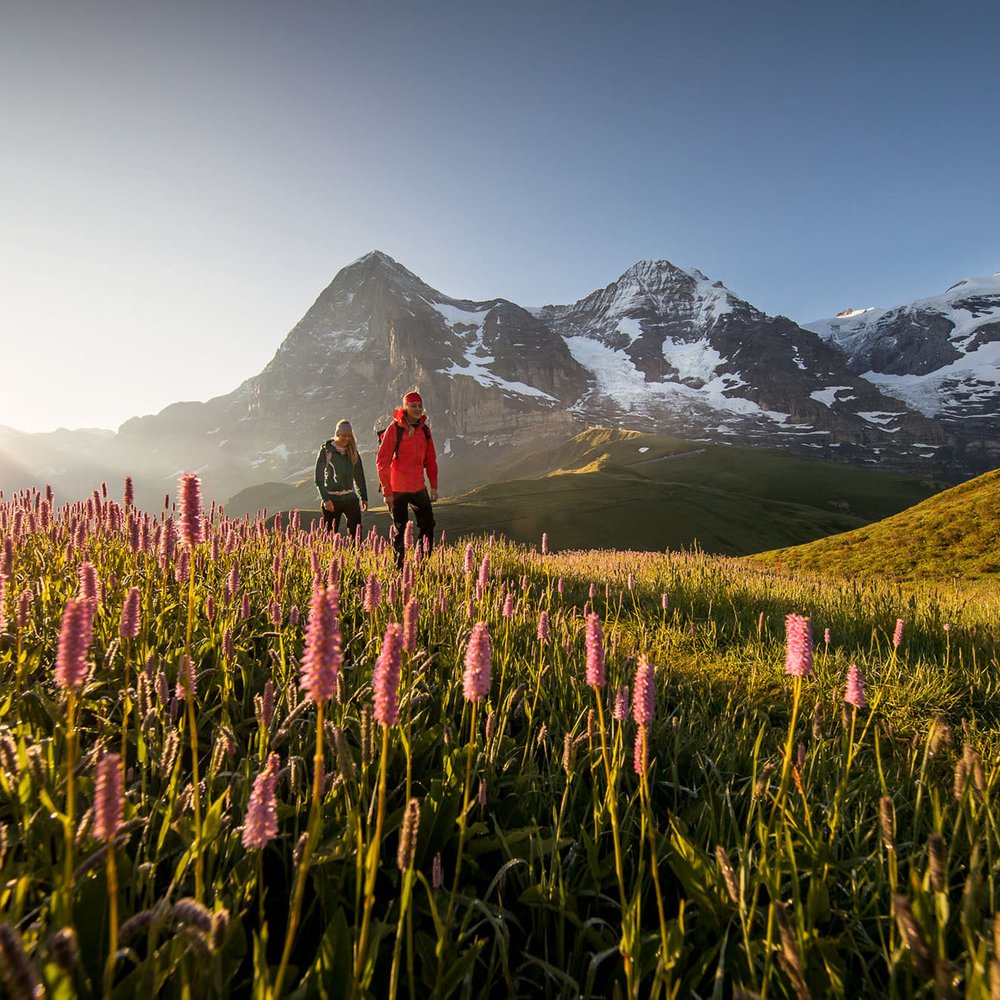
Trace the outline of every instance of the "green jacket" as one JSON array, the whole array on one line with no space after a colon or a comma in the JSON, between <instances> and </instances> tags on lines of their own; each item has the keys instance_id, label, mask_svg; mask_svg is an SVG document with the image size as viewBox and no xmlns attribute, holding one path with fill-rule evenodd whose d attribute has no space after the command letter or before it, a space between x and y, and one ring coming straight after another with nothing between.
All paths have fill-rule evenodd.
<instances>
[{"instance_id":1,"label":"green jacket","mask_svg":"<svg viewBox=\"0 0 1000 1000\"><path fill-rule=\"evenodd\" d=\"M362 500L367 504L368 496L362 461L359 454L358 463L353 466L347 455L337 450L332 439L328 439L318 453L315 470L315 482L322 502L333 498L330 494L347 490L353 490L356 486Z\"/></svg>"}]
</instances>

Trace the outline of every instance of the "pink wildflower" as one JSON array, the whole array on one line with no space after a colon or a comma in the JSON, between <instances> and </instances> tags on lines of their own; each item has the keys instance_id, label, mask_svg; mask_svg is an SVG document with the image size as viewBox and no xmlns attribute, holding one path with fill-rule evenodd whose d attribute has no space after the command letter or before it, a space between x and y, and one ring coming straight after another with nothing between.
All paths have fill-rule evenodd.
<instances>
[{"instance_id":1,"label":"pink wildflower","mask_svg":"<svg viewBox=\"0 0 1000 1000\"><path fill-rule=\"evenodd\" d=\"M546 610L540 611L537 629L537 637L542 642L547 642L549 639L550 631L549 616Z\"/></svg>"},{"instance_id":2,"label":"pink wildflower","mask_svg":"<svg viewBox=\"0 0 1000 1000\"><path fill-rule=\"evenodd\" d=\"M481 621L474 624L465 656L464 685L464 694L467 701L478 702L489 694L491 676L491 648L490 637L487 622Z\"/></svg>"},{"instance_id":3,"label":"pink wildflower","mask_svg":"<svg viewBox=\"0 0 1000 1000\"><path fill-rule=\"evenodd\" d=\"M634 744L633 759L633 768L636 774L641 775L645 772L647 764L647 730L645 726L640 726L637 731Z\"/></svg>"},{"instance_id":4,"label":"pink wildflower","mask_svg":"<svg viewBox=\"0 0 1000 1000\"><path fill-rule=\"evenodd\" d=\"M415 652L417 639L417 629L419 617L419 601L415 598L411 598L407 603L404 610L403 633L403 649L410 653Z\"/></svg>"},{"instance_id":5,"label":"pink wildflower","mask_svg":"<svg viewBox=\"0 0 1000 1000\"><path fill-rule=\"evenodd\" d=\"M397 724L399 717L399 684L401 669L401 656L403 637L403 626L397 623L388 623L379 657L374 670L373 683L375 708L374 713L375 721L386 727Z\"/></svg>"},{"instance_id":6,"label":"pink wildflower","mask_svg":"<svg viewBox=\"0 0 1000 1000\"><path fill-rule=\"evenodd\" d=\"M892 642L894 649L898 649L902 642L904 629L904 619L897 619Z\"/></svg>"},{"instance_id":7,"label":"pink wildflower","mask_svg":"<svg viewBox=\"0 0 1000 1000\"><path fill-rule=\"evenodd\" d=\"M180 482L178 496L178 504L180 511L180 537L183 544L189 549L193 549L203 541L202 505L200 481L197 475L192 473L183 473Z\"/></svg>"},{"instance_id":8,"label":"pink wildflower","mask_svg":"<svg viewBox=\"0 0 1000 1000\"><path fill-rule=\"evenodd\" d=\"M863 677L860 668L855 664L851 664L849 668L844 699L846 703L858 709L866 708L867 704L864 687Z\"/></svg>"},{"instance_id":9,"label":"pink wildflower","mask_svg":"<svg viewBox=\"0 0 1000 1000\"><path fill-rule=\"evenodd\" d=\"M613 718L619 722L623 722L627 719L629 711L629 689L627 685L622 685L616 689L613 713Z\"/></svg>"},{"instance_id":10,"label":"pink wildflower","mask_svg":"<svg viewBox=\"0 0 1000 1000\"><path fill-rule=\"evenodd\" d=\"M127 594L122 609L120 625L120 636L124 639L133 639L137 637L139 630L139 612L140 592L137 587L131 587Z\"/></svg>"},{"instance_id":11,"label":"pink wildflower","mask_svg":"<svg viewBox=\"0 0 1000 1000\"><path fill-rule=\"evenodd\" d=\"M266 768L255 778L242 835L242 844L245 849L255 849L264 847L268 842L276 837L278 830L275 796L280 760L276 752L269 755Z\"/></svg>"},{"instance_id":12,"label":"pink wildflower","mask_svg":"<svg viewBox=\"0 0 1000 1000\"><path fill-rule=\"evenodd\" d=\"M813 668L812 643L809 618L795 613L786 616L786 651L785 670L786 674L798 677L812 676Z\"/></svg>"},{"instance_id":13,"label":"pink wildflower","mask_svg":"<svg viewBox=\"0 0 1000 1000\"><path fill-rule=\"evenodd\" d=\"M464 563L464 571L466 575L471 575L475 568L475 559L473 547L470 542L466 547Z\"/></svg>"},{"instance_id":14,"label":"pink wildflower","mask_svg":"<svg viewBox=\"0 0 1000 1000\"><path fill-rule=\"evenodd\" d=\"M122 823L124 812L124 801L121 770L121 756L116 753L105 753L98 762L95 784L93 809L94 813L94 836L99 840L108 842L114 839Z\"/></svg>"},{"instance_id":15,"label":"pink wildflower","mask_svg":"<svg viewBox=\"0 0 1000 1000\"><path fill-rule=\"evenodd\" d=\"M541 538L541 553L543 556L548 554L548 536L547 532L543 532Z\"/></svg>"},{"instance_id":16,"label":"pink wildflower","mask_svg":"<svg viewBox=\"0 0 1000 1000\"><path fill-rule=\"evenodd\" d=\"M655 713L655 679L653 666L648 663L645 655L640 655L638 659L633 688L632 710L635 721L642 727L648 727L653 720Z\"/></svg>"},{"instance_id":17,"label":"pink wildflower","mask_svg":"<svg viewBox=\"0 0 1000 1000\"><path fill-rule=\"evenodd\" d=\"M60 687L77 689L81 688L87 678L88 668L85 659L93 637L93 626L90 602L84 598L68 600L62 618L55 671L55 680Z\"/></svg>"},{"instance_id":18,"label":"pink wildflower","mask_svg":"<svg viewBox=\"0 0 1000 1000\"><path fill-rule=\"evenodd\" d=\"M586 682L588 686L596 688L602 687L606 684L605 663L605 657L603 647L603 637L599 618L596 613L590 613L586 619Z\"/></svg>"},{"instance_id":19,"label":"pink wildflower","mask_svg":"<svg viewBox=\"0 0 1000 1000\"><path fill-rule=\"evenodd\" d=\"M301 685L308 699L316 703L328 701L335 695L342 660L341 639L338 616L338 593L334 590L329 590L316 586L313 591L305 643L305 649L301 663Z\"/></svg>"},{"instance_id":20,"label":"pink wildflower","mask_svg":"<svg viewBox=\"0 0 1000 1000\"><path fill-rule=\"evenodd\" d=\"M134 486L131 476L126 476L124 480L123 499L124 508L127 510L134 505Z\"/></svg>"}]
</instances>

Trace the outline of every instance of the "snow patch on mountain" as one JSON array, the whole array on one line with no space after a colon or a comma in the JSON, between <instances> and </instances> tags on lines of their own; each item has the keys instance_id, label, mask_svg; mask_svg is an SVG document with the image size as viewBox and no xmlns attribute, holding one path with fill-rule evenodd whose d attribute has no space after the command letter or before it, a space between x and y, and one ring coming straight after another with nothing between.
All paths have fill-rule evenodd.
<instances>
[{"instance_id":1,"label":"snow patch on mountain","mask_svg":"<svg viewBox=\"0 0 1000 1000\"><path fill-rule=\"evenodd\" d=\"M810 393L810 398L819 401L829 408L836 402L845 402L856 398L853 394L848 397L838 398L838 393L851 391L853 387L847 386L836 386L814 391Z\"/></svg>"},{"instance_id":2,"label":"snow patch on mountain","mask_svg":"<svg viewBox=\"0 0 1000 1000\"><path fill-rule=\"evenodd\" d=\"M789 414L765 410L750 399L725 395L733 388L734 376L716 374L714 366L725 360L704 343L678 345L686 350L668 356L671 362L678 361L684 365L689 377L701 383L697 388L678 381L649 382L625 352L612 349L601 342L585 336L565 337L568 348L575 359L592 373L597 394L607 398L624 411L643 411L665 405L675 409L701 408L708 407L742 416L763 416L776 423L783 424L789 419ZM579 413L584 408L582 400L573 408Z\"/></svg>"},{"instance_id":3,"label":"snow patch on mountain","mask_svg":"<svg viewBox=\"0 0 1000 1000\"><path fill-rule=\"evenodd\" d=\"M936 416L948 410L956 390L962 388L964 403L987 404L1000 393L1000 340L986 344L927 375L897 375L868 371L862 376L887 394L897 398L927 416Z\"/></svg>"}]
</instances>

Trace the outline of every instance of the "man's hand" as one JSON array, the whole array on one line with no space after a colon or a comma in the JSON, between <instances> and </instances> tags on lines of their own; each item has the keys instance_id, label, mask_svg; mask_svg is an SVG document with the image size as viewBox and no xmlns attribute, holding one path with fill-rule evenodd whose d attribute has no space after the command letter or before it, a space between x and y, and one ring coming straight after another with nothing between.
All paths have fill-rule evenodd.
<instances>
[{"instance_id":1,"label":"man's hand","mask_svg":"<svg viewBox=\"0 0 1000 1000\"><path fill-rule=\"evenodd\" d=\"M438 500L439 492L435 487L430 490L430 498L432 502L436 502Z\"/></svg>"},{"instance_id":2,"label":"man's hand","mask_svg":"<svg viewBox=\"0 0 1000 1000\"><path fill-rule=\"evenodd\" d=\"M332 513L334 510L334 505L332 500L325 500L323 503L323 510Z\"/></svg>"},{"instance_id":3,"label":"man's hand","mask_svg":"<svg viewBox=\"0 0 1000 1000\"><path fill-rule=\"evenodd\" d=\"M390 491L385 491L383 495L384 497L385 503L388 508L391 508L393 499L393 493Z\"/></svg>"},{"instance_id":4,"label":"man's hand","mask_svg":"<svg viewBox=\"0 0 1000 1000\"><path fill-rule=\"evenodd\" d=\"M362 499L361 504L361 508L362 512L366 512L368 510L369 506L367 501Z\"/></svg>"}]
</instances>

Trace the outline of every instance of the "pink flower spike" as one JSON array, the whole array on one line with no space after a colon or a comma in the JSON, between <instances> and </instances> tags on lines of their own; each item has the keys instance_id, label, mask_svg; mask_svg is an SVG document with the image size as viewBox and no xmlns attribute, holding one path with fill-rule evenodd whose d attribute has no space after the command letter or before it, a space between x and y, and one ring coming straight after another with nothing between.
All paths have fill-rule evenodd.
<instances>
[{"instance_id":1,"label":"pink flower spike","mask_svg":"<svg viewBox=\"0 0 1000 1000\"><path fill-rule=\"evenodd\" d=\"M812 676L813 671L813 665L812 642L809 618L795 613L786 616L786 648L785 671L787 675L802 677Z\"/></svg>"},{"instance_id":2,"label":"pink flower spike","mask_svg":"<svg viewBox=\"0 0 1000 1000\"><path fill-rule=\"evenodd\" d=\"M92 609L89 601L85 598L68 600L62 618L55 671L55 678L58 685L63 688L80 689L86 680L88 670L86 656L93 637Z\"/></svg>"},{"instance_id":3,"label":"pink flower spike","mask_svg":"<svg viewBox=\"0 0 1000 1000\"><path fill-rule=\"evenodd\" d=\"M338 596L336 590L328 590L318 586L313 589L300 677L302 687L308 699L317 703L327 701L335 696L342 659L341 638L338 616Z\"/></svg>"},{"instance_id":4,"label":"pink flower spike","mask_svg":"<svg viewBox=\"0 0 1000 1000\"><path fill-rule=\"evenodd\" d=\"M615 699L615 703L613 711L613 717L616 721L623 722L627 719L629 712L629 689L627 685L622 685L616 689Z\"/></svg>"},{"instance_id":5,"label":"pink flower spike","mask_svg":"<svg viewBox=\"0 0 1000 1000\"><path fill-rule=\"evenodd\" d=\"M550 630L549 616L547 610L542 610L539 615L537 630L537 637L542 642L546 642L549 640Z\"/></svg>"},{"instance_id":6,"label":"pink flower spike","mask_svg":"<svg viewBox=\"0 0 1000 1000\"><path fill-rule=\"evenodd\" d=\"M893 639L893 645L894 649L898 649L902 642L904 629L904 619L897 619Z\"/></svg>"},{"instance_id":7,"label":"pink flower spike","mask_svg":"<svg viewBox=\"0 0 1000 1000\"><path fill-rule=\"evenodd\" d=\"M632 710L635 721L642 727L648 727L652 722L655 715L655 679L653 666L649 664L644 654L640 655L638 659L633 688Z\"/></svg>"},{"instance_id":8,"label":"pink flower spike","mask_svg":"<svg viewBox=\"0 0 1000 1000\"><path fill-rule=\"evenodd\" d=\"M399 684L401 669L401 657L403 638L403 626L397 623L390 623L387 627L373 677L374 701L374 719L380 724L387 727L399 722Z\"/></svg>"},{"instance_id":9,"label":"pink flower spike","mask_svg":"<svg viewBox=\"0 0 1000 1000\"><path fill-rule=\"evenodd\" d=\"M595 613L587 614L586 625L586 682L588 686L596 688L602 687L606 684L605 663L605 657L603 647L603 636L599 616Z\"/></svg>"},{"instance_id":10,"label":"pink flower spike","mask_svg":"<svg viewBox=\"0 0 1000 1000\"><path fill-rule=\"evenodd\" d=\"M464 696L468 701L477 702L488 696L491 680L491 649L490 636L487 623L479 620L473 627L465 656L464 685Z\"/></svg>"},{"instance_id":11,"label":"pink flower spike","mask_svg":"<svg viewBox=\"0 0 1000 1000\"><path fill-rule=\"evenodd\" d=\"M242 835L242 845L248 849L263 848L268 842L276 837L278 830L275 795L280 761L276 752L269 755L267 767L255 778Z\"/></svg>"},{"instance_id":12,"label":"pink flower spike","mask_svg":"<svg viewBox=\"0 0 1000 1000\"><path fill-rule=\"evenodd\" d=\"M178 496L178 504L180 512L180 536L182 543L189 549L193 549L203 541L202 507L200 481L197 475L192 473L183 473L180 482Z\"/></svg>"},{"instance_id":13,"label":"pink flower spike","mask_svg":"<svg viewBox=\"0 0 1000 1000\"><path fill-rule=\"evenodd\" d=\"M857 709L861 709L867 707L863 678L860 668L855 664L851 664L849 668L844 699L846 703Z\"/></svg>"},{"instance_id":14,"label":"pink flower spike","mask_svg":"<svg viewBox=\"0 0 1000 1000\"><path fill-rule=\"evenodd\" d=\"M137 587L132 587L127 593L122 611L120 626L120 636L124 639L133 639L137 637L139 630L139 612L140 592Z\"/></svg>"},{"instance_id":15,"label":"pink flower spike","mask_svg":"<svg viewBox=\"0 0 1000 1000\"><path fill-rule=\"evenodd\" d=\"M94 816L94 835L98 840L109 842L113 840L122 824L124 813L124 797L123 793L120 755L115 753L104 753L97 766L93 806Z\"/></svg>"}]
</instances>

